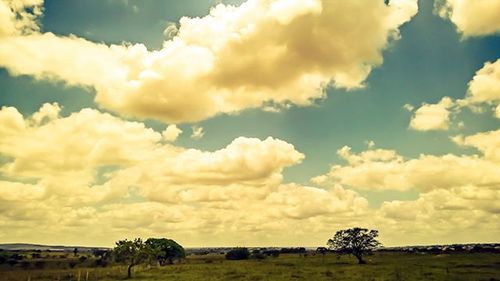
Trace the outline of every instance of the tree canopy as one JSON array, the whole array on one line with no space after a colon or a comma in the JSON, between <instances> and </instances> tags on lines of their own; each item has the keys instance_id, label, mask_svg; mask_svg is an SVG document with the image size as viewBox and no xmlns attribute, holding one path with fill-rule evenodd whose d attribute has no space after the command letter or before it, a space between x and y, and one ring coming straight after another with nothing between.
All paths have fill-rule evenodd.
<instances>
[{"instance_id":1,"label":"tree canopy","mask_svg":"<svg viewBox=\"0 0 500 281\"><path fill-rule=\"evenodd\" d=\"M176 260L180 260L186 256L184 248L179 244L172 239L162 238L150 238L146 240L145 244L150 252L151 257L157 260L160 265L171 264Z\"/></svg>"},{"instance_id":2,"label":"tree canopy","mask_svg":"<svg viewBox=\"0 0 500 281\"><path fill-rule=\"evenodd\" d=\"M132 267L141 263L147 260L149 256L149 252L146 247L141 238L137 238L133 240L121 240L117 242L115 248L113 249L113 253L116 261L121 262L128 264L127 277L131 279L131 273Z\"/></svg>"},{"instance_id":3,"label":"tree canopy","mask_svg":"<svg viewBox=\"0 0 500 281\"><path fill-rule=\"evenodd\" d=\"M359 264L365 263L362 257L377 247L381 246L381 243L376 239L378 236L378 230L370 230L363 228L356 227L353 228L337 231L333 237L327 241L327 245L333 250L340 253L347 254L351 254L357 258Z\"/></svg>"}]
</instances>

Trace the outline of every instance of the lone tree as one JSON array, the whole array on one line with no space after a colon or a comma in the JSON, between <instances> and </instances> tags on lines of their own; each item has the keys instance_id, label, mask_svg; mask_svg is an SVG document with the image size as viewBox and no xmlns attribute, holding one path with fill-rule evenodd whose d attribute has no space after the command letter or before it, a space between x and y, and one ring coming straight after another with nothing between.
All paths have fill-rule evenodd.
<instances>
[{"instance_id":1,"label":"lone tree","mask_svg":"<svg viewBox=\"0 0 500 281\"><path fill-rule=\"evenodd\" d=\"M173 240L164 238L159 239L155 238L150 238L146 240L145 244L150 252L150 256L158 261L161 266L168 264L173 264L174 260L180 260L186 257L184 248L179 244Z\"/></svg>"},{"instance_id":2,"label":"lone tree","mask_svg":"<svg viewBox=\"0 0 500 281\"><path fill-rule=\"evenodd\" d=\"M370 252L377 247L381 246L381 243L376 239L378 236L378 230L370 230L362 228L357 227L353 228L337 231L333 238L328 240L327 245L333 250L343 254L351 254L357 258L359 264L367 263L361 258L366 254Z\"/></svg>"},{"instance_id":3,"label":"lone tree","mask_svg":"<svg viewBox=\"0 0 500 281\"><path fill-rule=\"evenodd\" d=\"M131 278L132 271L132 267L141 263L147 260L149 256L149 253L146 246L140 238L137 238L132 241L128 240L121 240L117 242L115 248L113 249L113 253L116 261L126 263L128 266L127 274L127 278Z\"/></svg>"}]
</instances>

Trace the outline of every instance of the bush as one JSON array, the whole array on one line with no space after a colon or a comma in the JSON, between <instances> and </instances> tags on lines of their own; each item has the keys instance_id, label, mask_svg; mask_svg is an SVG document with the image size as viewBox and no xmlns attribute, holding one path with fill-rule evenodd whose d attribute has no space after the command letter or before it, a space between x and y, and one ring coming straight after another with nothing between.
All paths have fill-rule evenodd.
<instances>
[{"instance_id":1,"label":"bush","mask_svg":"<svg viewBox=\"0 0 500 281\"><path fill-rule=\"evenodd\" d=\"M226 254L225 258L228 260L245 260L249 258L250 254L247 248L236 248L231 250Z\"/></svg>"},{"instance_id":2,"label":"bush","mask_svg":"<svg viewBox=\"0 0 500 281\"><path fill-rule=\"evenodd\" d=\"M267 258L267 255L264 254L260 252L255 252L257 253L253 253L251 256L252 259L262 260Z\"/></svg>"},{"instance_id":3,"label":"bush","mask_svg":"<svg viewBox=\"0 0 500 281\"><path fill-rule=\"evenodd\" d=\"M278 250L264 250L266 251L262 252L268 256L277 257L279 257L280 253L280 251Z\"/></svg>"}]
</instances>

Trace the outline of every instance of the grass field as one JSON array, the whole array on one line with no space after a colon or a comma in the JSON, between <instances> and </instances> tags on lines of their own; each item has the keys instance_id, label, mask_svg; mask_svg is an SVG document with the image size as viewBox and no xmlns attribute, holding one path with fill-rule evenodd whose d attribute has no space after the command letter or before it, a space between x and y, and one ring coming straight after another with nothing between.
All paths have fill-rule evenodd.
<instances>
[{"instance_id":1,"label":"grass field","mask_svg":"<svg viewBox=\"0 0 500 281\"><path fill-rule=\"evenodd\" d=\"M488 254L484 253L435 255L425 254L390 253L377 253L367 257L368 264L358 265L353 257L345 256L339 257L333 254L309 256L305 257L294 254L283 255L279 257L260 260L228 261L221 255L190 256L182 263L164 267L138 266L134 268L133 280L286 280L361 280L365 281L398 280L414 280L485 281L500 280L500 254ZM47 280L123 280L126 275L126 268L122 266L110 266L103 268L86 268L77 266L71 269L23 269L19 268L11 269L4 267L0 268L0 280L24 281Z\"/></svg>"}]
</instances>

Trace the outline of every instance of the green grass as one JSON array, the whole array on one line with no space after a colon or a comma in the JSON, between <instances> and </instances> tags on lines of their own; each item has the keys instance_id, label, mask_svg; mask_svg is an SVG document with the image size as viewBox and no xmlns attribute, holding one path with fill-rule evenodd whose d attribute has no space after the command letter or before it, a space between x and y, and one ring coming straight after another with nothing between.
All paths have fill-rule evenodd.
<instances>
[{"instance_id":1,"label":"green grass","mask_svg":"<svg viewBox=\"0 0 500 281\"><path fill-rule=\"evenodd\" d=\"M410 281L415 280L430 281L434 280L465 281L500 281L500 254L455 254L443 255L388 253L378 253L367 257L368 264L358 265L353 258L346 256L340 257L330 254L324 257L320 255L303 257L296 255L282 255L277 258L269 258L262 260L228 261L221 255L193 256L188 257L184 263L163 267L139 266L135 268L133 280L151 281L156 280L273 280L361 280L365 281L400 280ZM0 280L25 281L29 279L33 281L38 280L76 280L85 281L87 272L90 280L122 280L126 275L126 268L122 266L114 266L103 268L77 268L60 270L55 269L37 270L5 269L0 270Z\"/></svg>"}]
</instances>

